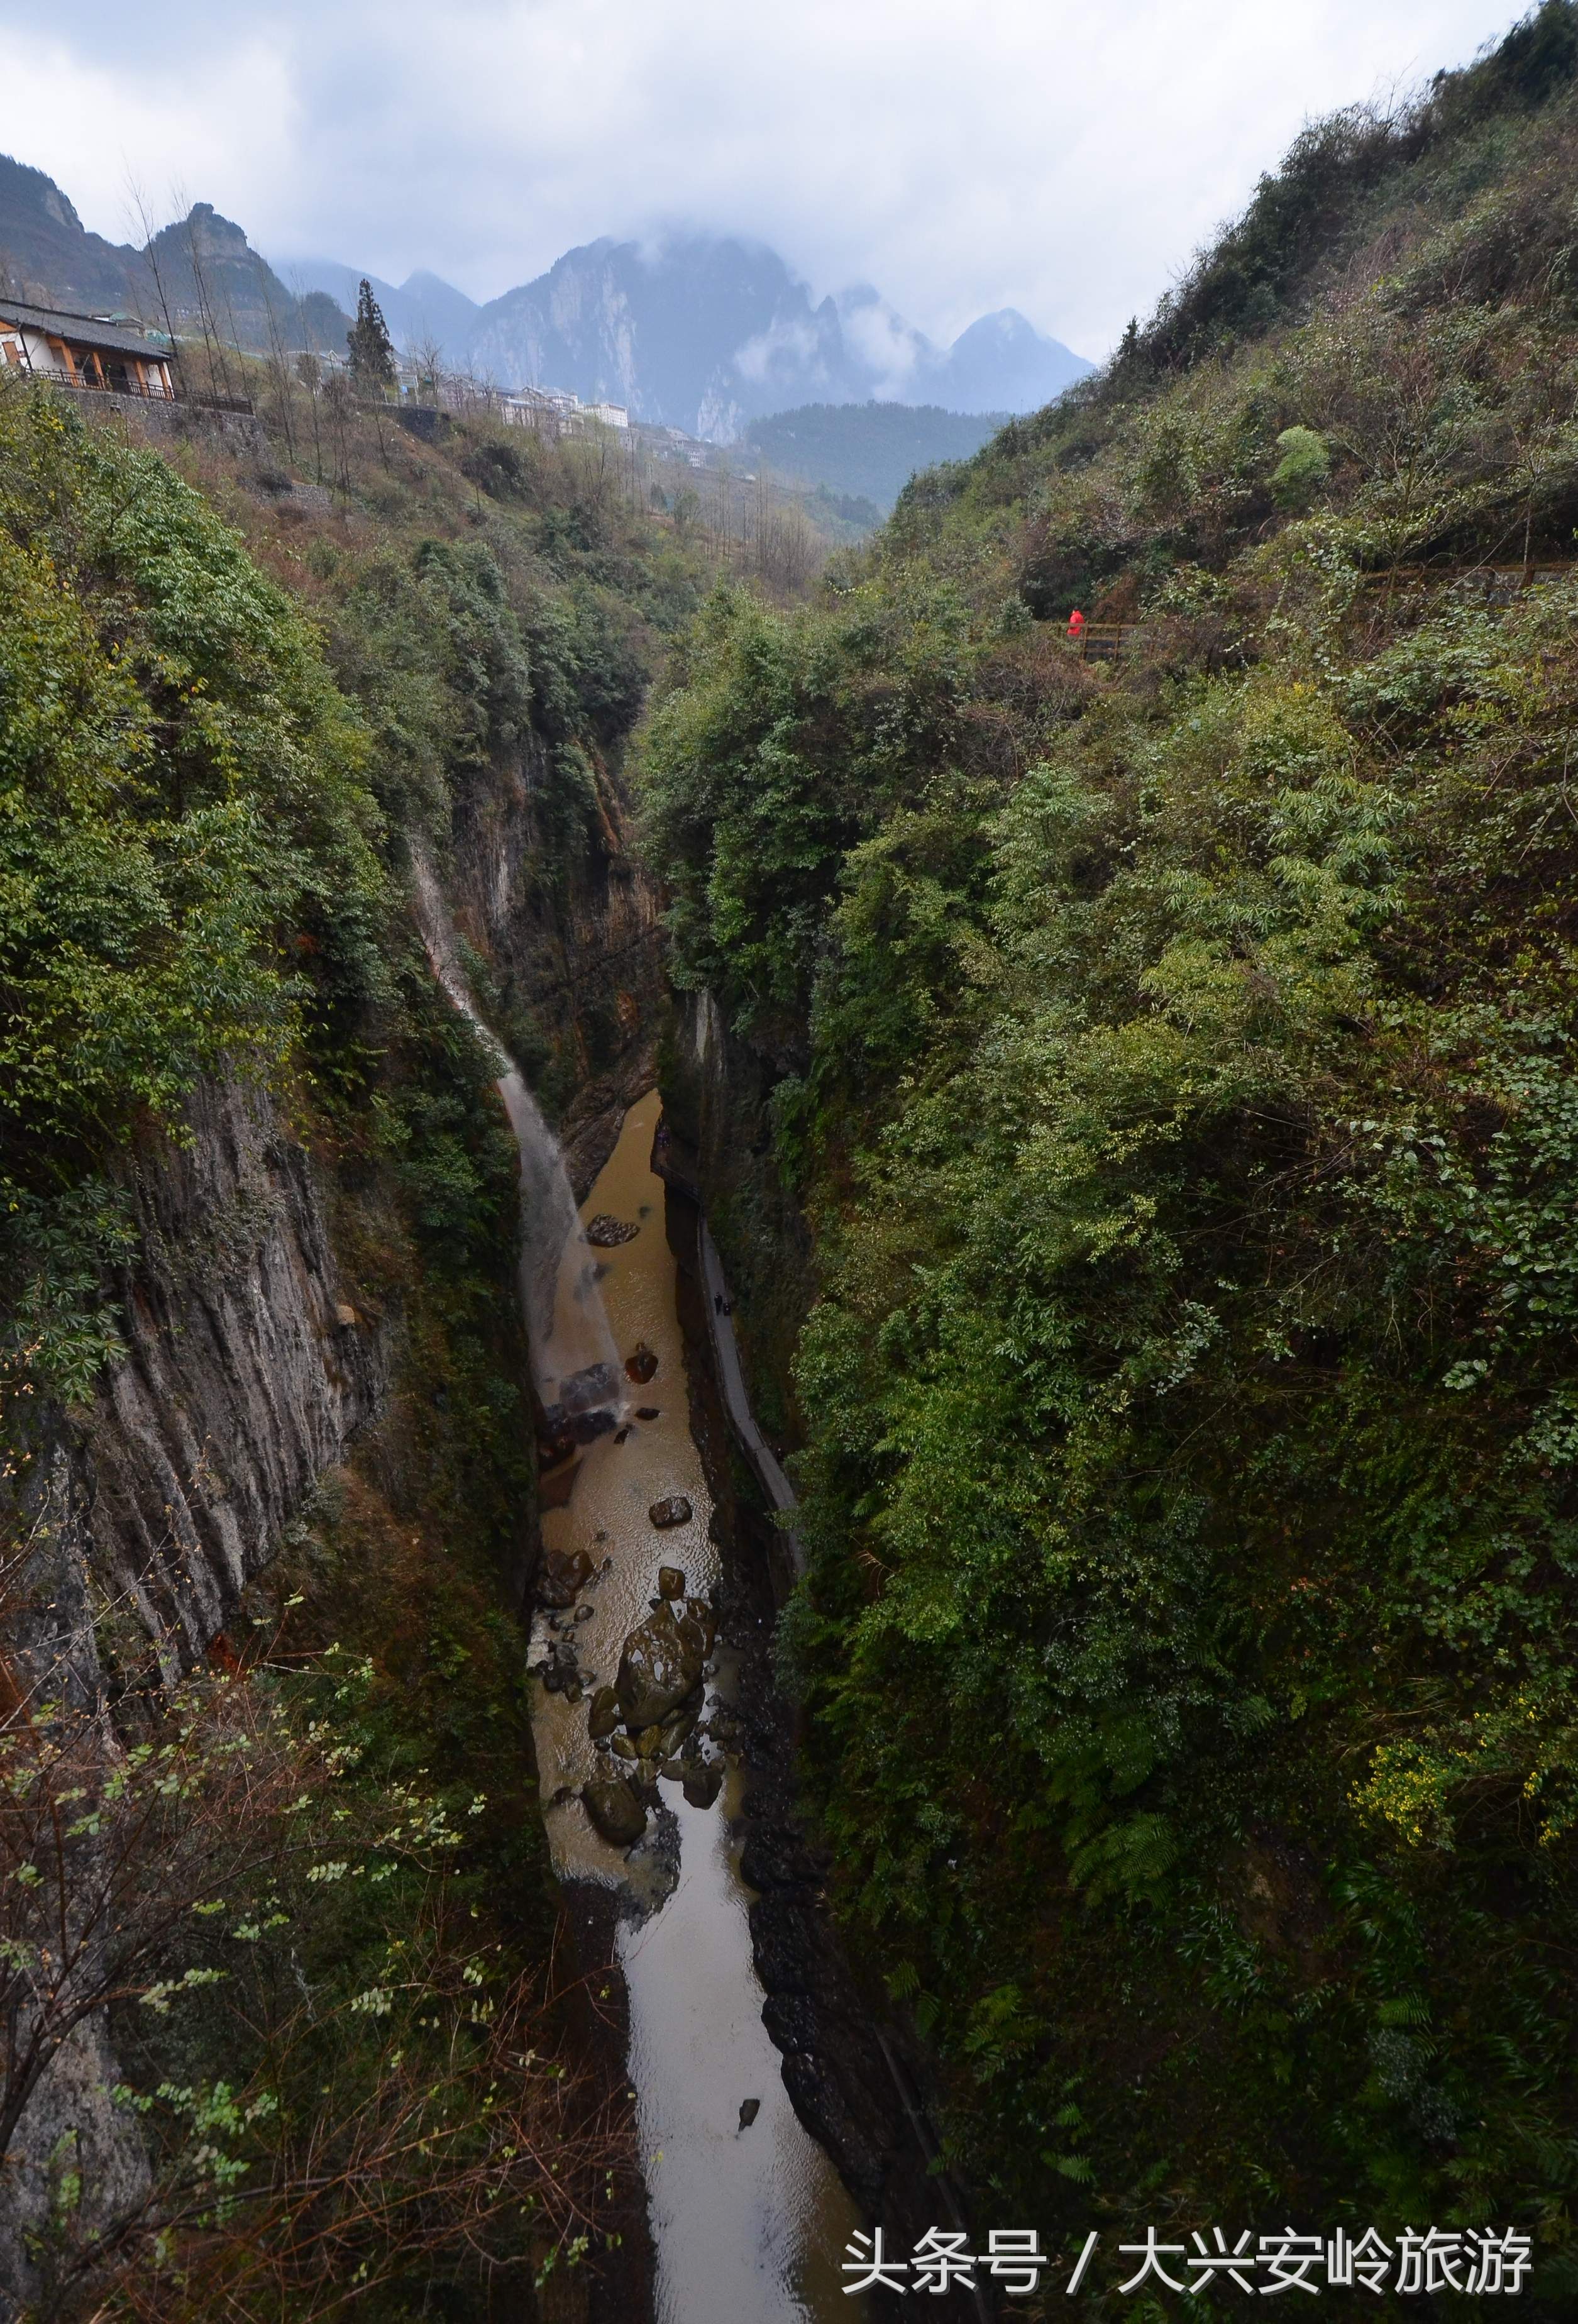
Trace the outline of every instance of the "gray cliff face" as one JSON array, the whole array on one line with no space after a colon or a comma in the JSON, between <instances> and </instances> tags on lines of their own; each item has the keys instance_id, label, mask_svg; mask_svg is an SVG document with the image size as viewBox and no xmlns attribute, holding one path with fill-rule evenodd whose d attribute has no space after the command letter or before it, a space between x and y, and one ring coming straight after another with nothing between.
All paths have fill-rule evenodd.
<instances>
[{"instance_id":1,"label":"gray cliff face","mask_svg":"<svg viewBox=\"0 0 1578 2324\"><path fill-rule=\"evenodd\" d=\"M272 1097L234 1080L200 1087L188 1109L189 1144L151 1139L126 1165L143 1246L137 1265L120 1286L125 1356L106 1373L88 1410L41 1412L16 1511L24 1551L13 1670L20 1692L67 1702L89 1735L98 1721L106 1766L115 1755L105 1710L113 1688L156 1667L168 1678L201 1659L319 1475L343 1460L351 1438L377 1411L389 1373L389 1338L352 1308L333 1249L327 1185ZM43 2280L27 2233L50 2215L65 2180L80 2177L72 2234L89 2242L136 2209L147 2195L148 2170L134 2120L112 2103L116 2073L103 2009L94 2009L55 2048L13 2139L0 2183L0 2316L40 2294ZM67 1923L97 1884L85 1860L66 1882ZM90 1944L80 1972L89 1990L95 1974Z\"/></svg>"},{"instance_id":2,"label":"gray cliff face","mask_svg":"<svg viewBox=\"0 0 1578 2324\"><path fill-rule=\"evenodd\" d=\"M332 1247L324 1185L309 1156L266 1095L233 1084L200 1090L188 1116L194 1141L138 1167L134 1181L144 1256L125 1298L128 1356L108 1374L83 1431L83 1455L94 1481L89 1522L93 1571L157 1647L167 1670L199 1657L226 1619L241 1591L269 1557L314 1480L342 1459L350 1438L377 1411L389 1369L384 1337L351 1305Z\"/></svg>"},{"instance_id":3,"label":"gray cliff face","mask_svg":"<svg viewBox=\"0 0 1578 2324\"><path fill-rule=\"evenodd\" d=\"M598 769L595 825L574 868L557 884L543 878L545 854L531 768L527 765L457 804L446 888L460 932L492 963L504 1010L494 1028L510 1047L522 1027L554 1052L543 1095L561 1098L557 1127L577 1196L584 1195L615 1141L623 1111L653 1082L655 1044L664 1023L667 994L660 895L628 851L628 804L616 776ZM540 1060L521 1056L531 1080L541 1079Z\"/></svg>"}]
</instances>

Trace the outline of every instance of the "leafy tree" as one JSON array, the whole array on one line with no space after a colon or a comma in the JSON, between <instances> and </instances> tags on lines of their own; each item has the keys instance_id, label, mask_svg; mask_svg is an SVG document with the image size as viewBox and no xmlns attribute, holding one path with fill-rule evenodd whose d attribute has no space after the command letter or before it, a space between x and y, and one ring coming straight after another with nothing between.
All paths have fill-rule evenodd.
<instances>
[{"instance_id":1,"label":"leafy tree","mask_svg":"<svg viewBox=\"0 0 1578 2324\"><path fill-rule=\"evenodd\" d=\"M1282 456L1270 480L1272 494L1278 507L1294 513L1306 507L1330 475L1330 452L1324 438L1314 430L1297 426L1285 429L1277 438L1277 449Z\"/></svg>"}]
</instances>

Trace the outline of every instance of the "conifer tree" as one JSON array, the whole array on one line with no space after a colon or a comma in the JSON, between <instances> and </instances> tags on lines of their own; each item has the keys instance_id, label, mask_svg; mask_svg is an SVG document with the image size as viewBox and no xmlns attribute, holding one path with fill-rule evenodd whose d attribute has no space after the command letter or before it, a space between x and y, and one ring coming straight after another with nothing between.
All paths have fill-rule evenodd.
<instances>
[{"instance_id":1,"label":"conifer tree","mask_svg":"<svg viewBox=\"0 0 1578 2324\"><path fill-rule=\"evenodd\" d=\"M394 385L396 376L393 348L386 323L367 278L360 281L355 320L347 337L352 380L363 392L382 392Z\"/></svg>"}]
</instances>

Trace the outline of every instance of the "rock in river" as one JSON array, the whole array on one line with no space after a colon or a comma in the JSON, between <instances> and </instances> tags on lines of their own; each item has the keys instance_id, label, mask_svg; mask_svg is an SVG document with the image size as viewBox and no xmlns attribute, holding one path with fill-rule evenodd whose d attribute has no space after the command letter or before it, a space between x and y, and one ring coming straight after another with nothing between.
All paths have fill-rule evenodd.
<instances>
[{"instance_id":1,"label":"rock in river","mask_svg":"<svg viewBox=\"0 0 1578 2324\"><path fill-rule=\"evenodd\" d=\"M614 1845L627 1848L640 1839L647 1829L648 1814L627 1780L617 1776L589 1781L583 1787L581 1794L588 1817L602 1836Z\"/></svg>"},{"instance_id":2,"label":"rock in river","mask_svg":"<svg viewBox=\"0 0 1578 2324\"><path fill-rule=\"evenodd\" d=\"M628 1379L637 1384L644 1385L652 1379L659 1368L659 1360L656 1354L644 1342L639 1342L635 1350L626 1360L624 1368Z\"/></svg>"},{"instance_id":3,"label":"rock in river","mask_svg":"<svg viewBox=\"0 0 1578 2324\"><path fill-rule=\"evenodd\" d=\"M578 1444L587 1443L617 1426L613 1406L618 1397L617 1371L612 1363L601 1362L586 1367L561 1382L558 1400L544 1407L543 1425L550 1442L568 1437Z\"/></svg>"},{"instance_id":4,"label":"rock in river","mask_svg":"<svg viewBox=\"0 0 1578 2324\"><path fill-rule=\"evenodd\" d=\"M572 1605L591 1577L593 1570L592 1563L585 1549L568 1553L551 1549L545 1550L538 1579L537 1594L540 1603L547 1607L560 1609Z\"/></svg>"},{"instance_id":5,"label":"rock in river","mask_svg":"<svg viewBox=\"0 0 1578 2324\"><path fill-rule=\"evenodd\" d=\"M614 1687L605 1685L598 1688L593 1697L589 1715L589 1736L594 1742L612 1735L621 1720L618 1700Z\"/></svg>"},{"instance_id":6,"label":"rock in river","mask_svg":"<svg viewBox=\"0 0 1578 2324\"><path fill-rule=\"evenodd\" d=\"M713 1640L714 1617L706 1601L691 1599L665 1601L627 1636L616 1679L618 1699L627 1729L635 1734L661 1721L684 1701L697 1684Z\"/></svg>"},{"instance_id":7,"label":"rock in river","mask_svg":"<svg viewBox=\"0 0 1578 2324\"><path fill-rule=\"evenodd\" d=\"M684 1495L673 1494L656 1502L649 1508L649 1517L653 1526L660 1528L672 1527L689 1522L693 1514L691 1502ZM665 1591L664 1595L677 1594Z\"/></svg>"},{"instance_id":8,"label":"rock in river","mask_svg":"<svg viewBox=\"0 0 1578 2324\"><path fill-rule=\"evenodd\" d=\"M662 1600L680 1599L686 1594L686 1575L682 1570L662 1565L659 1571L658 1583L660 1595Z\"/></svg>"},{"instance_id":9,"label":"rock in river","mask_svg":"<svg viewBox=\"0 0 1578 2324\"><path fill-rule=\"evenodd\" d=\"M539 1506L543 1511L568 1506L581 1473L579 1462L557 1466L540 1478L539 1487Z\"/></svg>"},{"instance_id":10,"label":"rock in river","mask_svg":"<svg viewBox=\"0 0 1578 2324\"><path fill-rule=\"evenodd\" d=\"M594 1247L602 1248L617 1247L633 1240L640 1231L637 1223L623 1221L607 1213L596 1214L584 1229L586 1240Z\"/></svg>"},{"instance_id":11,"label":"rock in river","mask_svg":"<svg viewBox=\"0 0 1578 2324\"><path fill-rule=\"evenodd\" d=\"M697 1766L686 1773L683 1779L683 1792L687 1803L699 1808L710 1808L717 1799L723 1784L724 1770L720 1765L713 1764Z\"/></svg>"}]
</instances>

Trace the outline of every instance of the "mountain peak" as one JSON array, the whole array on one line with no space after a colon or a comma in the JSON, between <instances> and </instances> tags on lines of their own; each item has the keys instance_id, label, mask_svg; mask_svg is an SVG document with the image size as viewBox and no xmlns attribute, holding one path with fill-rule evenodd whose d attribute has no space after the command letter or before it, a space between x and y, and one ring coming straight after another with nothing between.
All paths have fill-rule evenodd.
<instances>
[{"instance_id":1,"label":"mountain peak","mask_svg":"<svg viewBox=\"0 0 1578 2324\"><path fill-rule=\"evenodd\" d=\"M1006 308L981 316L954 343L955 346L992 337L1003 343L1023 344L1028 341L1041 342L1041 336L1019 309Z\"/></svg>"},{"instance_id":2,"label":"mountain peak","mask_svg":"<svg viewBox=\"0 0 1578 2324\"><path fill-rule=\"evenodd\" d=\"M760 416L808 403L864 402L874 398L972 413L1034 409L1092 368L1010 308L982 318L943 355L864 281L818 302L778 251L752 238L678 227L649 243L606 238L567 251L544 274L489 303L477 315L470 351L478 367L506 388L531 384L568 388L588 401L613 399L637 416L730 442Z\"/></svg>"}]
</instances>

